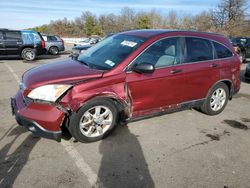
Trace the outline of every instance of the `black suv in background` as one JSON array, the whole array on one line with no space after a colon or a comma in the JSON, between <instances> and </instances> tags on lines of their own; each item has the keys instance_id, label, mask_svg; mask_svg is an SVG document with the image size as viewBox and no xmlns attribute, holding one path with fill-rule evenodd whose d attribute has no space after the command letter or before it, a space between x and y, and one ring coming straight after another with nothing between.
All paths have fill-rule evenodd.
<instances>
[{"instance_id":1,"label":"black suv in background","mask_svg":"<svg viewBox=\"0 0 250 188\"><path fill-rule=\"evenodd\" d=\"M250 38L248 37L237 37L233 38L230 38L231 42L234 47L235 51L240 55L241 62L250 62Z\"/></svg>"},{"instance_id":2,"label":"black suv in background","mask_svg":"<svg viewBox=\"0 0 250 188\"><path fill-rule=\"evenodd\" d=\"M246 41L244 45L245 60L247 62L250 62L250 38L246 38Z\"/></svg>"},{"instance_id":3,"label":"black suv in background","mask_svg":"<svg viewBox=\"0 0 250 188\"><path fill-rule=\"evenodd\" d=\"M31 61L35 59L37 55L41 55L46 53L45 43L40 33L30 30L16 30L0 29L0 57L16 57L18 56L23 58L24 60Z\"/></svg>"}]
</instances>

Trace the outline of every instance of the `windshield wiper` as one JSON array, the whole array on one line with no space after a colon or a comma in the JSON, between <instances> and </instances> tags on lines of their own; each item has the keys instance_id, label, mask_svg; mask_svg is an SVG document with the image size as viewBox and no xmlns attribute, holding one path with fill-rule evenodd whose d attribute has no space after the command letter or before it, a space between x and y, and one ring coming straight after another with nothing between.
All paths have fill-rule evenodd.
<instances>
[{"instance_id":1,"label":"windshield wiper","mask_svg":"<svg viewBox=\"0 0 250 188\"><path fill-rule=\"evenodd\" d=\"M84 61L77 59L77 61L89 67L90 67L90 64Z\"/></svg>"}]
</instances>

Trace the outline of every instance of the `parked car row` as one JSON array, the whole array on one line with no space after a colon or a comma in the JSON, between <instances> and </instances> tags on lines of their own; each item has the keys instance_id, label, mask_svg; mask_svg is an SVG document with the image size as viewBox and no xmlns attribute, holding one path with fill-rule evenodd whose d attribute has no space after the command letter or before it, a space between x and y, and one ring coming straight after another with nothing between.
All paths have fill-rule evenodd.
<instances>
[{"instance_id":1,"label":"parked car row","mask_svg":"<svg viewBox=\"0 0 250 188\"><path fill-rule=\"evenodd\" d=\"M234 47L235 51L240 55L241 62L250 62L250 37L236 37L234 38L230 38L231 42Z\"/></svg>"},{"instance_id":2,"label":"parked car row","mask_svg":"<svg viewBox=\"0 0 250 188\"><path fill-rule=\"evenodd\" d=\"M60 51L64 51L64 43L62 39L60 37L56 36L43 36L38 32L30 30L18 30L0 29L0 56L1 58L10 57L20 57L24 60L29 61L35 60L36 56L47 54L48 52L54 55L57 55Z\"/></svg>"},{"instance_id":3,"label":"parked car row","mask_svg":"<svg viewBox=\"0 0 250 188\"><path fill-rule=\"evenodd\" d=\"M58 36L52 35L42 35L43 38L45 42L45 46L48 53L54 55L58 55L59 53L60 52L65 50L64 43L63 39Z\"/></svg>"},{"instance_id":4,"label":"parked car row","mask_svg":"<svg viewBox=\"0 0 250 188\"><path fill-rule=\"evenodd\" d=\"M86 39L74 44L73 48L72 49L71 55L72 57L76 57L80 55L80 54L85 52L88 49L96 44L102 40L103 40L113 35L113 33L111 33L107 35L102 38L98 37L99 36L94 36L87 38Z\"/></svg>"},{"instance_id":5,"label":"parked car row","mask_svg":"<svg viewBox=\"0 0 250 188\"><path fill-rule=\"evenodd\" d=\"M74 46L72 48L71 56L76 57L80 54L85 52L88 49L96 44L102 40L100 37L94 36L93 37L85 38L85 39L74 44Z\"/></svg>"}]
</instances>

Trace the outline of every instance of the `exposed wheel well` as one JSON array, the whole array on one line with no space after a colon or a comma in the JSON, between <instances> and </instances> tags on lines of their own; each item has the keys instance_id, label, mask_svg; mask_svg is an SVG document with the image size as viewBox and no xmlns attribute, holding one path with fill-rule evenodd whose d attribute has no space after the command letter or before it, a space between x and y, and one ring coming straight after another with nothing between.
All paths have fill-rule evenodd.
<instances>
[{"instance_id":1,"label":"exposed wheel well","mask_svg":"<svg viewBox=\"0 0 250 188\"><path fill-rule=\"evenodd\" d=\"M233 89L232 91L233 87L232 86L232 82L228 80L222 80L224 81L220 81L225 84L226 84L227 88L228 86L229 94L229 98L231 101L232 97Z\"/></svg>"},{"instance_id":2,"label":"exposed wheel well","mask_svg":"<svg viewBox=\"0 0 250 188\"><path fill-rule=\"evenodd\" d=\"M117 109L119 114L119 118L123 119L121 120L127 119L129 115L128 112L128 108L127 110L128 106L125 102L113 96L97 96L95 97L94 97L89 100L81 106L79 107L77 111L84 105L90 101L98 99L109 100L111 100L115 105Z\"/></svg>"}]
</instances>

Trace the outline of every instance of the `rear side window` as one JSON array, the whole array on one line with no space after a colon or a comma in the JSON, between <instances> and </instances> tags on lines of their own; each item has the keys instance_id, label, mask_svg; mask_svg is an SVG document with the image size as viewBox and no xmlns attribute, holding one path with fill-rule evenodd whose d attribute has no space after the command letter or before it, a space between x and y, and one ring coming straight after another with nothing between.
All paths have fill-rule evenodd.
<instances>
[{"instance_id":1,"label":"rear side window","mask_svg":"<svg viewBox=\"0 0 250 188\"><path fill-rule=\"evenodd\" d=\"M187 37L186 40L186 48L185 63L189 63L201 61L212 60L213 58L213 49L210 41L206 39L197 38L191 37Z\"/></svg>"},{"instance_id":2,"label":"rear side window","mask_svg":"<svg viewBox=\"0 0 250 188\"><path fill-rule=\"evenodd\" d=\"M8 32L4 33L6 34L6 40L17 41L21 40L21 37L19 32L13 31Z\"/></svg>"},{"instance_id":3,"label":"rear side window","mask_svg":"<svg viewBox=\"0 0 250 188\"><path fill-rule=\"evenodd\" d=\"M54 36L47 36L47 41L57 41L57 38Z\"/></svg>"},{"instance_id":4,"label":"rear side window","mask_svg":"<svg viewBox=\"0 0 250 188\"><path fill-rule=\"evenodd\" d=\"M0 32L0 40L3 40L3 32Z\"/></svg>"},{"instance_id":5,"label":"rear side window","mask_svg":"<svg viewBox=\"0 0 250 188\"><path fill-rule=\"evenodd\" d=\"M231 51L227 48L221 44L217 43L218 42L213 42L214 47L217 55L217 58L222 59L220 58L224 58L231 57L233 55Z\"/></svg>"},{"instance_id":6,"label":"rear side window","mask_svg":"<svg viewBox=\"0 0 250 188\"><path fill-rule=\"evenodd\" d=\"M24 44L39 44L41 41L41 39L38 33L37 32L29 31L22 31L22 37Z\"/></svg>"}]
</instances>

